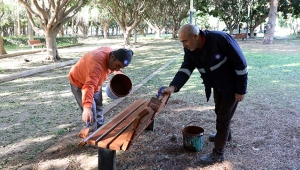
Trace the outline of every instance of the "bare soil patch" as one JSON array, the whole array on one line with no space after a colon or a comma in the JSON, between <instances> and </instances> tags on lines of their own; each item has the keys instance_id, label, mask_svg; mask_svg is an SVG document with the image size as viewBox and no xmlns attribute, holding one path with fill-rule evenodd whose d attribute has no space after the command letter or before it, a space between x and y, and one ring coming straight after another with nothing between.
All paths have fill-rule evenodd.
<instances>
[{"instance_id":1,"label":"bare soil patch","mask_svg":"<svg viewBox=\"0 0 300 170\"><path fill-rule=\"evenodd\" d=\"M208 134L215 131L215 119L213 99L206 103L203 86L198 73L193 74L191 78L180 92L172 95L166 107L156 118L156 124L155 131L145 131L137 140L128 151L117 152L117 169L130 169L139 170L143 169L160 170L183 169L188 170L197 169L201 170L216 169L235 169L239 170L248 169L281 169L298 170L300 166L300 121L299 114L300 110L298 93L300 89L300 61L299 56L300 44L299 40L277 40L273 45L262 45L260 40L251 40L247 41L238 41L247 58L249 67L249 82L248 93L244 101L240 103L234 116L232 122L233 140L226 144L226 162L205 166L199 164L198 159L204 154L210 153L214 144L208 141ZM69 89L66 76L71 66L58 69L5 83L0 84L2 103L0 113L0 132L3 139L0 145L0 169L97 169L97 148L88 145L81 149L76 147L80 140L77 135L82 126L78 109ZM105 116L107 120L124 109L135 100L143 98L148 99L155 96L157 88L170 82L180 65L182 57L178 57L174 62L108 112ZM205 141L203 150L199 152L190 152L183 149L182 136L181 130L190 122L205 129ZM148 52L156 48L161 51L155 55L161 59L171 55L176 56L183 52L178 41L171 41L164 44L175 51L164 51L154 44L158 43L154 39L152 43L142 43L137 45L134 50L138 60ZM160 66L156 67L152 65L139 69L140 65L130 68L126 72L136 85ZM1 66L14 63L14 69L22 70L25 63L15 61L16 57L4 60L0 60ZM259 57L268 53L275 54L269 60L274 60L278 55L278 62L262 63ZM67 56L74 57L78 55L69 51ZM267 69L278 70L264 75ZM105 105L110 104L111 100L105 97ZM178 136L174 141L171 136ZM103 45L104 41L96 44Z\"/></svg>"}]
</instances>

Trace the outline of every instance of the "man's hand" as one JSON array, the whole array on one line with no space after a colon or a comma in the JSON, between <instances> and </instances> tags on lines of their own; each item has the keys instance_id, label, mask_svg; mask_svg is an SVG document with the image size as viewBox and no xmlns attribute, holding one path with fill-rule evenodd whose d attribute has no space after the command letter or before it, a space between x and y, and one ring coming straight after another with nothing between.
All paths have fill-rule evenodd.
<instances>
[{"instance_id":1,"label":"man's hand","mask_svg":"<svg viewBox=\"0 0 300 170\"><path fill-rule=\"evenodd\" d=\"M235 94L235 99L239 102L240 102L244 99L244 95L239 94Z\"/></svg>"},{"instance_id":2,"label":"man's hand","mask_svg":"<svg viewBox=\"0 0 300 170\"><path fill-rule=\"evenodd\" d=\"M91 109L92 108L83 108L82 119L85 123L86 125L90 120L90 124L93 124L93 113Z\"/></svg>"},{"instance_id":3,"label":"man's hand","mask_svg":"<svg viewBox=\"0 0 300 170\"><path fill-rule=\"evenodd\" d=\"M173 86L169 86L171 87L165 87L162 91L163 94L170 94L170 95L175 91L175 87Z\"/></svg>"}]
</instances>

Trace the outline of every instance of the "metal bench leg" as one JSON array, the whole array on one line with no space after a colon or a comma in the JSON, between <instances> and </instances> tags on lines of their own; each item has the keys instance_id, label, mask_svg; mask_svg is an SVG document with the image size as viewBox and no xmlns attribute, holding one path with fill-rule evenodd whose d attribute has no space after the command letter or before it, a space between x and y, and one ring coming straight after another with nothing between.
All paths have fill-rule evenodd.
<instances>
[{"instance_id":1,"label":"metal bench leg","mask_svg":"<svg viewBox=\"0 0 300 170\"><path fill-rule=\"evenodd\" d=\"M155 119L152 119L154 120L150 123L146 129L147 130L149 130L154 131L155 125Z\"/></svg>"},{"instance_id":2,"label":"metal bench leg","mask_svg":"<svg viewBox=\"0 0 300 170\"><path fill-rule=\"evenodd\" d=\"M98 151L98 170L116 170L116 151L114 150L107 149L103 148L99 148Z\"/></svg>"}]
</instances>

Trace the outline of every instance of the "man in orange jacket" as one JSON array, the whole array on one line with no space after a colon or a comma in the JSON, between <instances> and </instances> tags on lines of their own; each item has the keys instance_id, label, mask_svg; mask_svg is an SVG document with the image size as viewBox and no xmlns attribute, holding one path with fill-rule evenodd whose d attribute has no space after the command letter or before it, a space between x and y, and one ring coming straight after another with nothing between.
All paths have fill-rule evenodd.
<instances>
[{"instance_id":1,"label":"man in orange jacket","mask_svg":"<svg viewBox=\"0 0 300 170\"><path fill-rule=\"evenodd\" d=\"M68 77L70 82L71 90L82 112L82 120L87 124L93 125L93 129L99 128L105 121L103 116L102 93L102 85L111 73L121 71L121 69L129 65L131 61L133 54L132 50L122 48L114 51L111 47L101 47L85 54L71 69Z\"/></svg>"}]
</instances>

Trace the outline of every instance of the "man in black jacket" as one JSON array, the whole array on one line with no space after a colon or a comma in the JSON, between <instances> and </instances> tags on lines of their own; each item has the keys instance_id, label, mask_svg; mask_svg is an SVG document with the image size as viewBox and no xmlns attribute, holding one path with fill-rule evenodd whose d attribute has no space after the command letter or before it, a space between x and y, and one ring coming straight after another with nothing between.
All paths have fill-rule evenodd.
<instances>
[{"instance_id":1,"label":"man in black jacket","mask_svg":"<svg viewBox=\"0 0 300 170\"><path fill-rule=\"evenodd\" d=\"M242 101L246 93L248 74L246 60L237 42L229 35L223 32L217 31L203 31L191 24L188 24L181 27L178 33L179 38L183 45L184 49L184 59L181 66L169 86L161 92L170 94L174 92L178 92L188 80L194 69L197 69L201 75L204 84L207 101L209 100L212 88L215 105L216 121L216 134L211 134L210 138L214 141L214 148L211 154L200 157L200 162L203 164L209 164L217 162L222 162L225 158L224 152L225 150L226 141L231 139L230 123L236 109L238 102Z\"/></svg>"}]
</instances>

